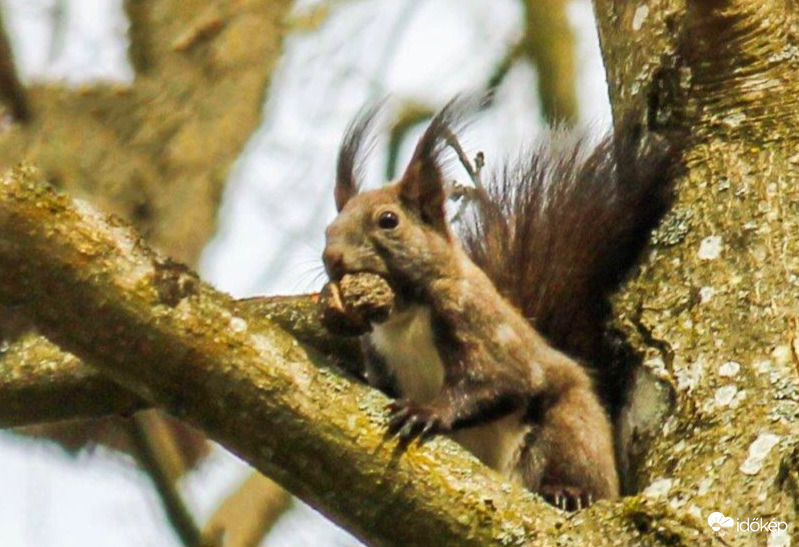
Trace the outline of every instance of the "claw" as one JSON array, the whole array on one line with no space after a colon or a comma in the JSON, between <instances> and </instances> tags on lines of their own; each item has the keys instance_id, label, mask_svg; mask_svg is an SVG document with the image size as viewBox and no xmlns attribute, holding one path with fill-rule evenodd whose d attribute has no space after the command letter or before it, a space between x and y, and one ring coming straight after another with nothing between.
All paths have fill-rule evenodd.
<instances>
[{"instance_id":1,"label":"claw","mask_svg":"<svg viewBox=\"0 0 799 547\"><path fill-rule=\"evenodd\" d=\"M386 406L391 414L387 426L388 435L398 437L401 444L406 445L418 436L420 443L442 429L442 420L433 408L425 405L419 405L407 400L397 400Z\"/></svg>"},{"instance_id":2,"label":"claw","mask_svg":"<svg viewBox=\"0 0 799 547\"><path fill-rule=\"evenodd\" d=\"M432 437L440 423L439 419L434 419L427 422L422 430L420 434L420 443Z\"/></svg>"},{"instance_id":3,"label":"claw","mask_svg":"<svg viewBox=\"0 0 799 547\"><path fill-rule=\"evenodd\" d=\"M408 407L409 402L405 399L398 399L387 403L386 408L391 412L395 412L401 409Z\"/></svg>"},{"instance_id":4,"label":"claw","mask_svg":"<svg viewBox=\"0 0 799 547\"><path fill-rule=\"evenodd\" d=\"M404 446L408 446L413 438L413 424L408 423L395 435L398 439L400 444Z\"/></svg>"},{"instance_id":5,"label":"claw","mask_svg":"<svg viewBox=\"0 0 799 547\"><path fill-rule=\"evenodd\" d=\"M541 488L540 492L545 499L551 504L564 511L574 511L583 509L593 504L595 500L594 495L577 487L554 485L546 485Z\"/></svg>"},{"instance_id":6,"label":"claw","mask_svg":"<svg viewBox=\"0 0 799 547\"><path fill-rule=\"evenodd\" d=\"M388 430L391 435L396 435L403 427L406 422L411 411L409 407L399 408L400 409L395 410L390 418L387 426Z\"/></svg>"}]
</instances>

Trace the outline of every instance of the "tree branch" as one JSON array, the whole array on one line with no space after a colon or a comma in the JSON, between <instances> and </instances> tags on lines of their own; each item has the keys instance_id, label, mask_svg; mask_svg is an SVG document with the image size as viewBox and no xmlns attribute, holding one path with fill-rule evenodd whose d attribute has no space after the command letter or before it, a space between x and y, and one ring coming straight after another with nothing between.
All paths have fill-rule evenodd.
<instances>
[{"instance_id":1,"label":"tree branch","mask_svg":"<svg viewBox=\"0 0 799 547\"><path fill-rule=\"evenodd\" d=\"M538 89L544 117L550 123L563 122L571 124L575 123L578 117L578 107L576 91L576 52L574 32L568 20L567 13L568 2L564 0L524 0L525 12L525 20L524 35L519 45L511 51L511 55L524 56L534 64L538 74ZM491 84L500 80L506 70L506 61L502 62L491 79Z\"/></svg>"},{"instance_id":2,"label":"tree branch","mask_svg":"<svg viewBox=\"0 0 799 547\"><path fill-rule=\"evenodd\" d=\"M244 481L240 487L223 501L203 528L203 539L207 545L223 545L227 547L249 547L259 544L282 515L290 508L292 499L285 490L268 478L255 471Z\"/></svg>"},{"instance_id":3,"label":"tree branch","mask_svg":"<svg viewBox=\"0 0 799 547\"><path fill-rule=\"evenodd\" d=\"M166 428L157 416L151 416L146 413L137 413L128 423L128 432L135 448L135 456L151 479L161 501L169 521L185 547L199 547L203 544L200 531L176 487L176 479L166 465L171 458L179 457L179 452L174 445L170 430Z\"/></svg>"},{"instance_id":4,"label":"tree branch","mask_svg":"<svg viewBox=\"0 0 799 547\"><path fill-rule=\"evenodd\" d=\"M112 414L123 415L145 407L145 403L140 398L110 381L104 376L35 332L31 331L10 342L0 342L0 424L0 428L16 427L41 423L82 418L94 418Z\"/></svg>"},{"instance_id":5,"label":"tree branch","mask_svg":"<svg viewBox=\"0 0 799 547\"><path fill-rule=\"evenodd\" d=\"M149 405L136 395L120 387L95 368L88 366L76 357L66 352L27 325L19 333L9 333L0 327L0 392L0 429L58 421L130 414ZM292 334L302 343L325 355L356 376L361 376L360 348L357 340L331 336L319 323L316 311L316 295L258 297L235 301L237 313L244 317L253 331L268 330L275 323ZM12 308L0 309L0 318L7 319L16 313Z\"/></svg>"}]
</instances>

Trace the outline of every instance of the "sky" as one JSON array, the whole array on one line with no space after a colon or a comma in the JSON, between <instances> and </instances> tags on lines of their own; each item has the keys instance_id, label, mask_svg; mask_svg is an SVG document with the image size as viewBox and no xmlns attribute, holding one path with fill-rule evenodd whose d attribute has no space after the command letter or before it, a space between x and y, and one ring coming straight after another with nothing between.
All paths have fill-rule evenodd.
<instances>
[{"instance_id":1,"label":"sky","mask_svg":"<svg viewBox=\"0 0 799 547\"><path fill-rule=\"evenodd\" d=\"M321 286L320 265L324 226L333 218L332 185L336 150L344 128L364 103L387 96L394 102L409 100L442 105L453 95L485 81L500 56L521 32L521 3L516 0L340 0L320 29L290 36L264 106L264 119L231 172L220 213L218 232L201 256L201 275L219 288L238 296L307 292ZM149 482L122 457L102 449L72 457L51 445L0 432L0 544L4 547L128 547L181 545L166 523ZM120 0L1 0L22 75L26 81L63 81L72 86L95 80L129 82L133 75L125 56L127 25ZM469 152L483 151L488 161L512 155L542 130L537 102L529 90L535 88L535 70L519 65L509 74L498 94L497 107L475 124L463 141ZM575 0L569 12L578 37L578 93L582 123L601 127L609 124L610 110L589 0ZM249 473L246 466L218 447L199 469L180 486L199 523L208 517L220 499ZM271 547L351 547L358 543L299 502L263 542ZM379 146L366 174L377 184L383 158ZM301 0L295 9L301 13L317 3Z\"/></svg>"}]
</instances>

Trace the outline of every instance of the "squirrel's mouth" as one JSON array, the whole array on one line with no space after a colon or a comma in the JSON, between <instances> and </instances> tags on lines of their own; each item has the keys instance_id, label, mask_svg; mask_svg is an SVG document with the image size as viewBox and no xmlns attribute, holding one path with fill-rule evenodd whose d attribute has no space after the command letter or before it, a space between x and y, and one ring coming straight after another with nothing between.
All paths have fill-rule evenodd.
<instances>
[{"instance_id":1,"label":"squirrel's mouth","mask_svg":"<svg viewBox=\"0 0 799 547\"><path fill-rule=\"evenodd\" d=\"M344 276L348 276L363 274L370 274L375 275L387 280L385 272L379 272L368 268L346 269L343 268L335 271L328 271L329 281L339 283Z\"/></svg>"}]
</instances>

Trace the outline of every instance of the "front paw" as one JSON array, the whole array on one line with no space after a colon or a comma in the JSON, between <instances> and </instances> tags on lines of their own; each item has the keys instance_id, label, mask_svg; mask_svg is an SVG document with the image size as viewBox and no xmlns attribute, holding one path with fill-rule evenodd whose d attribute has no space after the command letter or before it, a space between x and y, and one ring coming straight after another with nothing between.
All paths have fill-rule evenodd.
<instances>
[{"instance_id":1,"label":"front paw","mask_svg":"<svg viewBox=\"0 0 799 547\"><path fill-rule=\"evenodd\" d=\"M388 404L390 415L388 426L388 435L397 437L402 445L407 445L417 437L421 442L433 435L451 430L451 424L445 419L441 410L431 405L421 405L408 400L401 399Z\"/></svg>"}]
</instances>

